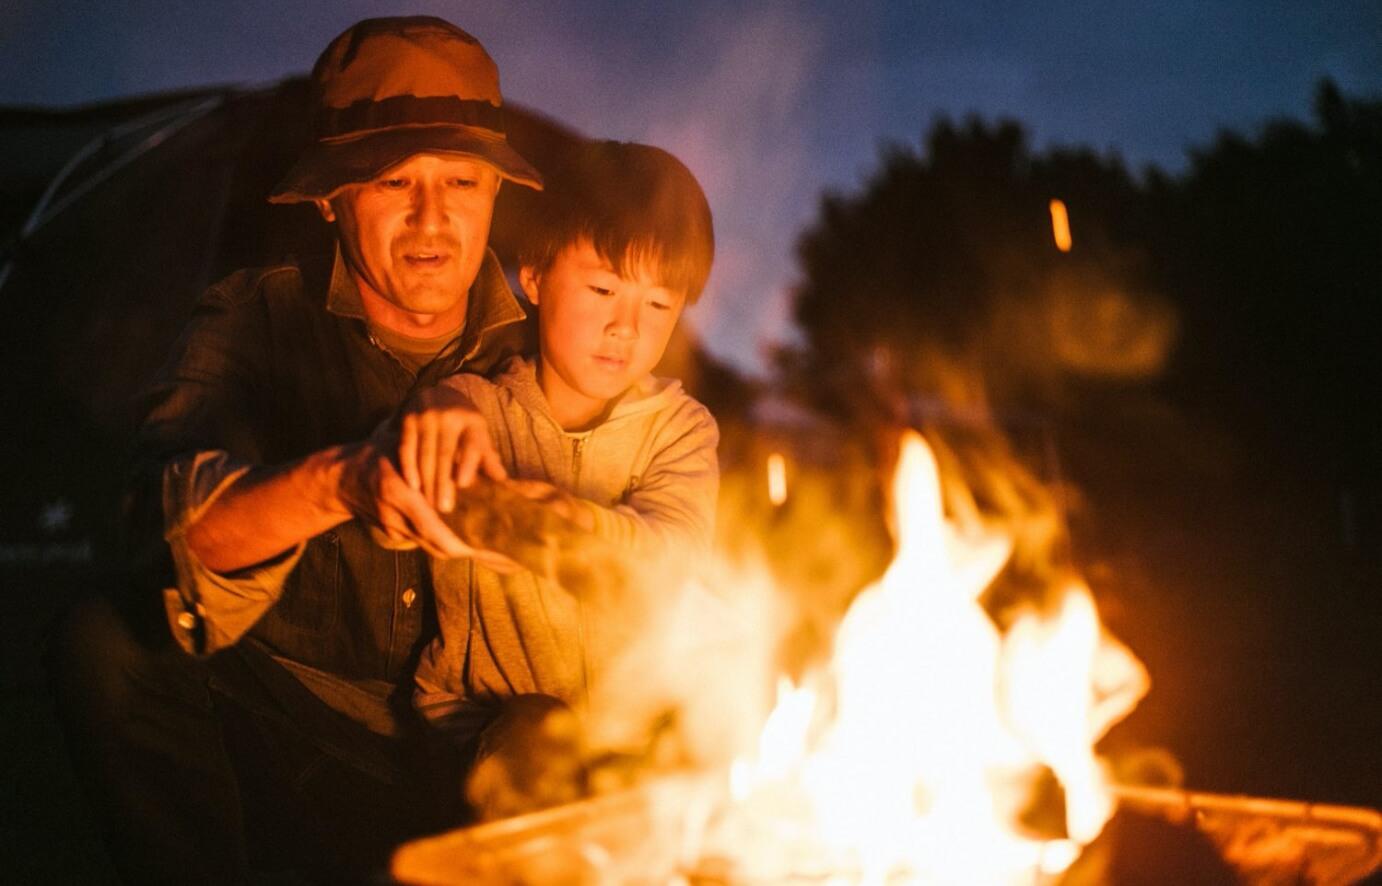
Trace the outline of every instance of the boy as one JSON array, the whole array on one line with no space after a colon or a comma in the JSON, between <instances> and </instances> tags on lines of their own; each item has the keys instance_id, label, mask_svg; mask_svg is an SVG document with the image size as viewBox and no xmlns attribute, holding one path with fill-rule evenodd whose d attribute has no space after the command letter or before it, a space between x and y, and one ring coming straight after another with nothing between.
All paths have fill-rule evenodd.
<instances>
[{"instance_id":1,"label":"boy","mask_svg":"<svg viewBox=\"0 0 1382 886\"><path fill-rule=\"evenodd\" d=\"M646 145L604 142L583 145L546 187L537 234L520 256L519 283L539 314L539 356L512 358L492 379L458 374L422 396L404 420L400 458L405 476L444 512L452 510L452 485L468 486L478 466L561 517L586 551L599 550L583 579L557 579L513 564L501 571L471 560L433 561L439 636L423 651L416 673L415 704L428 720L465 738L487 723L466 797L486 819L569 798L578 780L555 774L564 740L553 736L551 712L588 708L601 666L620 645L639 595L675 591L669 561L709 549L718 483L716 424L707 410L684 392L677 381L652 377L684 306L698 299L713 260L712 220L706 198L690 171L670 154ZM639 571L653 581L629 580L631 594L617 601L624 574ZM547 733L513 724L546 721ZM547 789L513 784L547 780Z\"/></svg>"}]
</instances>

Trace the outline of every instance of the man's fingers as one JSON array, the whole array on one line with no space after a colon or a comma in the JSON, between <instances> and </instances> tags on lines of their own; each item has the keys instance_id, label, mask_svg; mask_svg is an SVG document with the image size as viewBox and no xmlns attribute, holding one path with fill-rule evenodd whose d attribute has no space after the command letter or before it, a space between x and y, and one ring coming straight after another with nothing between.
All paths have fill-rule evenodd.
<instances>
[{"instance_id":1,"label":"man's fingers","mask_svg":"<svg viewBox=\"0 0 1382 886\"><path fill-rule=\"evenodd\" d=\"M398 457L403 478L412 489L421 491L421 481L418 468L418 432L416 415L405 415L401 423Z\"/></svg>"},{"instance_id":2,"label":"man's fingers","mask_svg":"<svg viewBox=\"0 0 1382 886\"><path fill-rule=\"evenodd\" d=\"M404 515L410 522L416 534L417 541L435 556L445 559L468 556L470 550L446 524L432 507L424 500L419 499L403 509Z\"/></svg>"},{"instance_id":3,"label":"man's fingers","mask_svg":"<svg viewBox=\"0 0 1382 886\"><path fill-rule=\"evenodd\" d=\"M381 515L379 524L370 526L370 534L377 545L389 550L410 550L415 549L419 546L412 538L411 529L404 530L399 528L402 524L401 518L395 514L390 516Z\"/></svg>"},{"instance_id":4,"label":"man's fingers","mask_svg":"<svg viewBox=\"0 0 1382 886\"><path fill-rule=\"evenodd\" d=\"M521 564L502 554L496 552L473 549L472 556L476 563L487 567L502 574L510 574L523 570Z\"/></svg>"},{"instance_id":5,"label":"man's fingers","mask_svg":"<svg viewBox=\"0 0 1382 886\"><path fill-rule=\"evenodd\" d=\"M478 563L501 573L509 574L523 569L519 563L500 553L473 547L460 539L435 513L419 510L408 516L416 535L417 544L432 556L439 559L472 558Z\"/></svg>"},{"instance_id":6,"label":"man's fingers","mask_svg":"<svg viewBox=\"0 0 1382 886\"><path fill-rule=\"evenodd\" d=\"M460 434L448 427L442 429L438 436L436 455L435 476L436 491L435 496L429 497L429 501L442 513L449 513L454 507L455 491L452 466L455 460Z\"/></svg>"},{"instance_id":7,"label":"man's fingers","mask_svg":"<svg viewBox=\"0 0 1382 886\"><path fill-rule=\"evenodd\" d=\"M482 461L481 466L486 475L494 480L503 481L508 479L507 472L497 452L491 448L486 452Z\"/></svg>"},{"instance_id":8,"label":"man's fingers","mask_svg":"<svg viewBox=\"0 0 1382 886\"><path fill-rule=\"evenodd\" d=\"M488 440L482 438L483 430L472 428L467 435L466 444L458 456L456 468L456 485L460 488L469 488L474 482L477 469L486 452Z\"/></svg>"},{"instance_id":9,"label":"man's fingers","mask_svg":"<svg viewBox=\"0 0 1382 886\"><path fill-rule=\"evenodd\" d=\"M426 414L419 417L419 432L420 438L418 455L421 480L421 484L419 489L428 502L436 502L436 482L437 464L436 460L438 428L435 416Z\"/></svg>"},{"instance_id":10,"label":"man's fingers","mask_svg":"<svg viewBox=\"0 0 1382 886\"><path fill-rule=\"evenodd\" d=\"M419 546L430 555L440 559L471 557L478 563L500 572L509 573L523 569L520 564L501 553L474 548L462 541L429 503L422 493L410 487L388 459L380 458L379 529L384 539L375 538L387 547ZM425 431L419 436L423 441L428 437Z\"/></svg>"},{"instance_id":11,"label":"man's fingers","mask_svg":"<svg viewBox=\"0 0 1382 886\"><path fill-rule=\"evenodd\" d=\"M378 461L377 514L376 521L384 532L403 537L410 543L422 547L435 556L450 558L465 555L466 549L420 492L411 488L394 467L389 459L380 457Z\"/></svg>"},{"instance_id":12,"label":"man's fingers","mask_svg":"<svg viewBox=\"0 0 1382 886\"><path fill-rule=\"evenodd\" d=\"M431 556L440 559L471 558L478 564L503 574L510 574L524 569L519 563L500 553L472 547L461 540L441 520L436 521L441 531L437 532L437 526L430 523L425 515L420 514L412 526L415 541L411 544L421 548Z\"/></svg>"},{"instance_id":13,"label":"man's fingers","mask_svg":"<svg viewBox=\"0 0 1382 886\"><path fill-rule=\"evenodd\" d=\"M428 542L420 541L417 546L430 556L436 559L443 560L454 559L453 555L442 549L435 546Z\"/></svg>"},{"instance_id":14,"label":"man's fingers","mask_svg":"<svg viewBox=\"0 0 1382 886\"><path fill-rule=\"evenodd\" d=\"M431 556L447 560L454 555L438 547L431 539L421 536L401 512L393 511L387 528L381 529L376 536L376 542L387 549L394 550L416 550L420 549Z\"/></svg>"}]
</instances>

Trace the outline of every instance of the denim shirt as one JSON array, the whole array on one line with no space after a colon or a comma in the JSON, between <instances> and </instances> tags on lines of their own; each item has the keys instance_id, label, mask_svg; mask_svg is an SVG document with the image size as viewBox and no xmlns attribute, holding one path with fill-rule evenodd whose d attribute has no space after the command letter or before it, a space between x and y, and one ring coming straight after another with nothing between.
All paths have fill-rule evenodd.
<instances>
[{"instance_id":1,"label":"denim shirt","mask_svg":"<svg viewBox=\"0 0 1382 886\"><path fill-rule=\"evenodd\" d=\"M293 263L235 273L206 291L157 379L141 396L132 513L147 515L132 528L162 584L172 634L186 651L203 656L250 639L332 706L380 731L384 728L355 713L350 687L363 687L366 696L406 682L431 626L430 583L426 558L421 552L387 550L375 544L364 524L349 520L264 563L232 574L214 574L201 565L185 544L184 531L217 496L252 466L282 464L330 446L363 440L394 413L412 391L460 370L484 373L524 347L524 315L492 253L488 253L472 288L464 329L417 377L369 337L359 295L341 260Z\"/></svg>"}]
</instances>

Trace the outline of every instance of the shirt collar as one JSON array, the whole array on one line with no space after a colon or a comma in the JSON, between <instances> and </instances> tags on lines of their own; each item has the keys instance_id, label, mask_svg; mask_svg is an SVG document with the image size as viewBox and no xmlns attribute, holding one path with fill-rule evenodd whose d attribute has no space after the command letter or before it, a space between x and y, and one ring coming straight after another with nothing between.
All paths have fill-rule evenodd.
<instances>
[{"instance_id":1,"label":"shirt collar","mask_svg":"<svg viewBox=\"0 0 1382 886\"><path fill-rule=\"evenodd\" d=\"M327 297L327 310L334 314L363 320L367 319L360 293L346 265L338 243L335 250Z\"/></svg>"},{"instance_id":2,"label":"shirt collar","mask_svg":"<svg viewBox=\"0 0 1382 886\"><path fill-rule=\"evenodd\" d=\"M471 356L483 342L484 336L496 329L526 319L526 313L512 293L497 256L488 247L469 295L466 320L460 334L460 349L465 358ZM346 264L338 243L336 247L327 295L327 311L340 316L368 320L357 285Z\"/></svg>"}]
</instances>

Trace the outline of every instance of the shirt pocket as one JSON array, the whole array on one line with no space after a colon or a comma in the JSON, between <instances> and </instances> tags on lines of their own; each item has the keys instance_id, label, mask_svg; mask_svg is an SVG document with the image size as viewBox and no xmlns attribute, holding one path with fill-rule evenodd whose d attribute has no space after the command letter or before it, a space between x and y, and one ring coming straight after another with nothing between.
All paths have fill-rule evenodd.
<instances>
[{"instance_id":1,"label":"shirt pocket","mask_svg":"<svg viewBox=\"0 0 1382 886\"><path fill-rule=\"evenodd\" d=\"M340 620L341 542L337 531L328 531L309 540L301 560L286 581L283 595L271 611L278 621L298 630L313 633L334 632Z\"/></svg>"}]
</instances>

